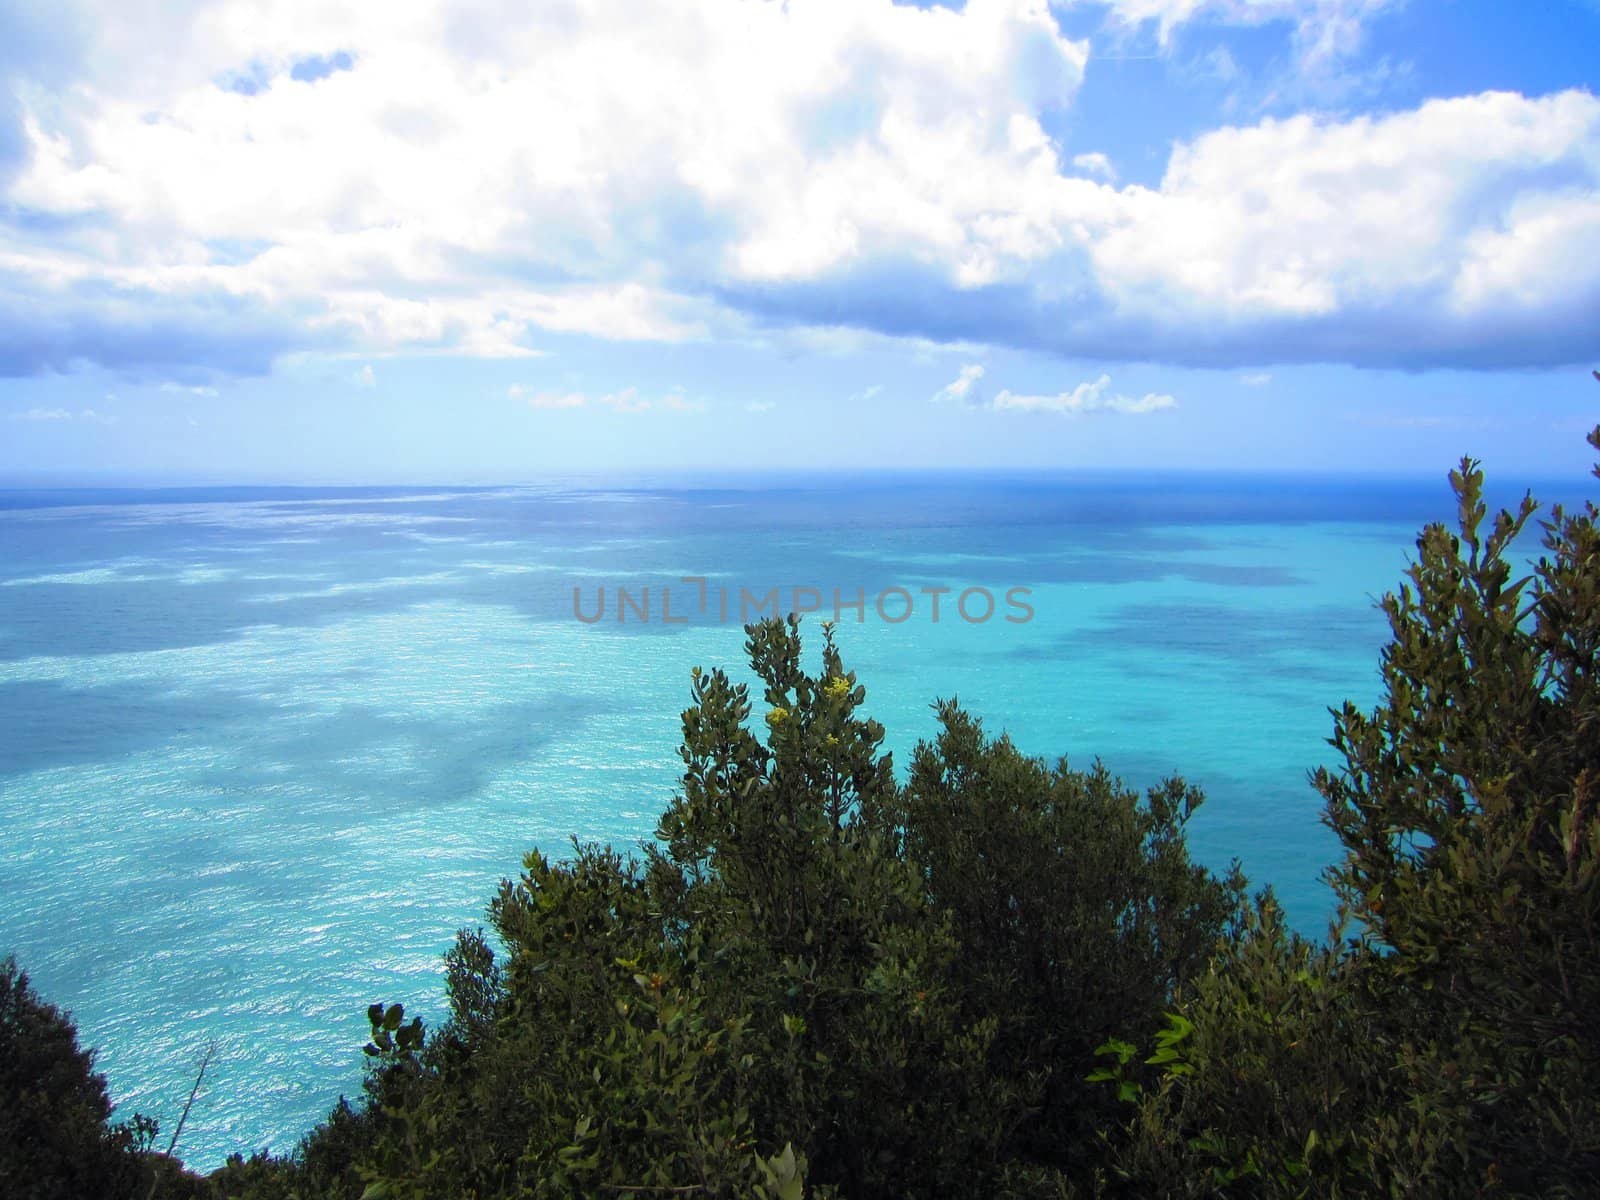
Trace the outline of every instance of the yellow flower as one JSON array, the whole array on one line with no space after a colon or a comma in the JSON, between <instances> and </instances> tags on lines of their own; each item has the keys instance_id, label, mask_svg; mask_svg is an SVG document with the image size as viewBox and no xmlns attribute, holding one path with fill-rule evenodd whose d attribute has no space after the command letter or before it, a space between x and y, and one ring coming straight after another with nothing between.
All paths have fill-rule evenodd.
<instances>
[{"instance_id":1,"label":"yellow flower","mask_svg":"<svg viewBox=\"0 0 1600 1200\"><path fill-rule=\"evenodd\" d=\"M768 712L765 719L770 728L775 729L789 718L789 713L787 709L781 707L777 707Z\"/></svg>"},{"instance_id":2,"label":"yellow flower","mask_svg":"<svg viewBox=\"0 0 1600 1200\"><path fill-rule=\"evenodd\" d=\"M835 676L827 681L822 690L825 696L836 701L842 699L849 694L851 689L849 680L842 676Z\"/></svg>"}]
</instances>

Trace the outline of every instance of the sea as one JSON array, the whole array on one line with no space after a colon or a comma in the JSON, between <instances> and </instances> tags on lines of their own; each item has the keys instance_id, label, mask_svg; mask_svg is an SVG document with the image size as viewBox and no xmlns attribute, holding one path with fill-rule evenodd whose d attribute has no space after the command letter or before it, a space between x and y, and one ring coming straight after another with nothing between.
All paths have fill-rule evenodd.
<instances>
[{"instance_id":1,"label":"sea","mask_svg":"<svg viewBox=\"0 0 1600 1200\"><path fill-rule=\"evenodd\" d=\"M1097 759L1140 790L1177 773L1208 794L1189 831L1193 854L1220 870L1237 858L1255 885L1272 884L1297 928L1322 936L1335 907L1321 874L1338 853L1307 772L1332 761L1330 706L1376 703L1386 622L1375 601L1400 583L1421 525L1455 512L1445 481L1213 473L889 473L561 480L511 487L0 490L0 955L14 953L42 996L71 1012L125 1120L140 1111L173 1129L208 1044L216 1049L177 1150L193 1168L212 1169L231 1152L287 1151L341 1096L359 1093L369 1003L398 1001L432 1021L443 1011L442 956L459 928L481 925L489 896L532 847L560 857L574 838L631 847L649 839L679 780L678 736L693 667L724 667L745 680L742 620L797 607L813 667L827 619L900 767L936 729L932 702L952 697L1029 753L1086 767Z\"/></svg>"}]
</instances>

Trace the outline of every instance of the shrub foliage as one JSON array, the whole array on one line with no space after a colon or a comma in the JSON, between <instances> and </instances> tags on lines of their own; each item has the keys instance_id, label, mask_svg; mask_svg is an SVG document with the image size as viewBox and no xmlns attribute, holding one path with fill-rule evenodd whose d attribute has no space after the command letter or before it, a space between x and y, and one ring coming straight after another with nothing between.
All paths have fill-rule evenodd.
<instances>
[{"instance_id":1,"label":"shrub foliage","mask_svg":"<svg viewBox=\"0 0 1600 1200\"><path fill-rule=\"evenodd\" d=\"M1405 585L1381 601L1393 635L1381 658L1382 700L1370 713L1348 704L1336 712L1331 743L1344 765L1313 776L1345 855L1328 871L1346 923L1320 948L1287 934L1269 901L1177 1006L1190 1033L1172 1059L1153 1064L1130 1084L1138 1111L1109 1175L1135 1193L1302 1195L1592 1195L1600 1163L1600 1037L1594 1019L1600 997L1600 827L1595 812L1599 783L1600 515L1591 501L1576 513L1554 508L1540 523L1543 553L1525 570L1518 541L1541 511L1531 498L1489 519L1479 464L1467 459L1450 477L1460 506L1456 525L1425 528Z\"/></svg>"},{"instance_id":2,"label":"shrub foliage","mask_svg":"<svg viewBox=\"0 0 1600 1200\"><path fill-rule=\"evenodd\" d=\"M1175 779L1138 798L1097 766L1085 773L1029 759L952 704L940 704L941 736L918 749L908 785L897 784L880 726L859 711L866 694L825 629L819 672L805 670L796 620L749 626L747 648L761 697L720 670L695 671L682 731L683 787L661 818L656 842L635 857L584 844L559 863L533 852L489 906L498 955L482 932L462 932L447 962L451 1019L430 1037L396 1005L372 1007L371 1074L357 1148L333 1175L312 1161L316 1136L302 1150L303 1165L235 1162L217 1181L244 1194L284 1194L301 1185L375 1197L661 1195L749 1197L996 1195L1081 1173L1096 1121L1116 1114L1086 1079L1096 1041L1128 1020L1156 1019L1178 979L1201 966L1236 910L1241 881L1217 878L1188 860L1181 830L1201 795Z\"/></svg>"}]
</instances>

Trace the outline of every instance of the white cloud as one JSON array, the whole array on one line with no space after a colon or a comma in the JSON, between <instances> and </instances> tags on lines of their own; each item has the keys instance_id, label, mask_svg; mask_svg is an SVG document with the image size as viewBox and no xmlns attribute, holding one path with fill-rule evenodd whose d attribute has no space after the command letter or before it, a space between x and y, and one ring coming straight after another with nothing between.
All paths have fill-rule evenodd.
<instances>
[{"instance_id":1,"label":"white cloud","mask_svg":"<svg viewBox=\"0 0 1600 1200\"><path fill-rule=\"evenodd\" d=\"M1279 22L1292 23L1294 47L1300 71L1319 71L1361 49L1367 23L1380 14L1400 8L1408 0L1102 0L1117 19L1128 25L1155 23L1163 46L1170 44L1175 29L1197 19L1224 24L1250 26Z\"/></svg>"},{"instance_id":2,"label":"white cloud","mask_svg":"<svg viewBox=\"0 0 1600 1200\"><path fill-rule=\"evenodd\" d=\"M1079 384L1072 391L1049 395L1016 394L1004 389L992 401L991 407L995 409L1062 413L1072 415L1103 413L1139 414L1168 410L1176 407L1176 400L1170 395L1151 393L1139 398L1106 393L1112 384L1109 375L1103 375L1094 381Z\"/></svg>"},{"instance_id":3,"label":"white cloud","mask_svg":"<svg viewBox=\"0 0 1600 1200\"><path fill-rule=\"evenodd\" d=\"M1253 388L1266 386L1272 382L1272 374L1265 372L1248 373L1240 377L1239 382L1244 386Z\"/></svg>"},{"instance_id":4,"label":"white cloud","mask_svg":"<svg viewBox=\"0 0 1600 1200\"><path fill-rule=\"evenodd\" d=\"M1333 122L1303 116L1211 133L1175 151L1159 191L1127 190L1123 222L1095 242L1089 252L1122 320L1160 326L1188 322L1195 338L1220 346L1276 328L1288 343L1281 359L1323 358L1385 361L1407 353L1471 364L1475 354L1537 359L1574 354L1589 337L1582 314L1600 302L1600 273L1594 257L1572 253L1600 235L1600 101L1587 93L1569 92L1534 101L1505 92L1438 102L1383 118Z\"/></svg>"},{"instance_id":5,"label":"white cloud","mask_svg":"<svg viewBox=\"0 0 1600 1200\"><path fill-rule=\"evenodd\" d=\"M980 364L966 364L953 381L938 391L932 399L936 402L960 402L970 407L996 410L1054 412L1070 414L1114 413L1135 414L1154 412L1176 407L1176 400L1170 395L1152 393L1139 398L1107 393L1112 383L1108 375L1077 385L1072 391L1055 394L1021 394L1005 389L986 402L976 386L986 372Z\"/></svg>"},{"instance_id":6,"label":"white cloud","mask_svg":"<svg viewBox=\"0 0 1600 1200\"><path fill-rule=\"evenodd\" d=\"M148 14L90 2L84 24L97 32L86 79L28 115L33 161L10 189L14 204L64 217L96 215L114 235L61 243L8 264L31 286L117 286L165 297L216 288L341 343L373 348L449 346L474 355L521 354L535 328L654 340L696 337L729 315L703 295L720 278L802 277L854 248L900 240L908 220L920 234L964 242L962 223L940 209L950 167L997 154L1037 158L1048 145L1034 114L1067 103L1081 78L1087 45L1061 38L1044 0L974 0L963 13L902 8L885 0L794 6L711 3L601 4L577 10L422 0L371 22L353 10L301 0L215 0ZM297 80L294 64L343 54L349 68ZM133 73L123 64L161 50L162 73ZM893 185L864 208L853 195L857 182ZM986 250L975 246L967 270L984 273Z\"/></svg>"},{"instance_id":7,"label":"white cloud","mask_svg":"<svg viewBox=\"0 0 1600 1200\"><path fill-rule=\"evenodd\" d=\"M974 387L986 372L982 365L973 363L962 366L957 377L934 394L933 400L940 403L955 402L975 403L978 397Z\"/></svg>"},{"instance_id":8,"label":"white cloud","mask_svg":"<svg viewBox=\"0 0 1600 1200\"><path fill-rule=\"evenodd\" d=\"M1309 360L1404 366L1551 365L1592 354L1600 259L1572 250L1600 239L1600 100L1589 94L1465 96L1375 118L1296 117L1216 130L1176 147L1159 187L1121 186L1093 153L1064 162L1042 119L1070 106L1091 56L1088 43L1063 37L1045 0L970 0L961 12L864 0L785 5L719 0L561 6L417 0L373 22L354 9L302 0L214 0L154 9L84 2L85 60L71 87L40 78L21 88L32 160L0 186L0 210L50 218L24 227L0 217L0 375L66 369L86 359L128 369L262 370L286 350L528 357L541 330L652 340L790 338L810 348L898 339L914 344L1009 345L1085 357L1233 366ZM1186 21L1289 22L1307 64L1347 57L1386 0L1117 0L1118 16L1169 35ZM253 96L217 84L249 77Z\"/></svg>"},{"instance_id":9,"label":"white cloud","mask_svg":"<svg viewBox=\"0 0 1600 1200\"><path fill-rule=\"evenodd\" d=\"M214 398L220 394L217 388L205 385L184 385L168 381L161 384L159 390L164 393L192 395L207 398Z\"/></svg>"},{"instance_id":10,"label":"white cloud","mask_svg":"<svg viewBox=\"0 0 1600 1200\"><path fill-rule=\"evenodd\" d=\"M1088 152L1075 155L1071 161L1073 166L1086 174L1097 175L1110 181L1115 181L1117 174L1115 169L1107 155L1100 152Z\"/></svg>"},{"instance_id":11,"label":"white cloud","mask_svg":"<svg viewBox=\"0 0 1600 1200\"><path fill-rule=\"evenodd\" d=\"M278 3L258 19L242 4L213 4L150 35L108 10L100 23L106 46L161 41L188 55L160 82L104 68L47 129L34 121L35 164L16 187L21 203L59 213L106 213L125 235L124 258L154 247L142 263L94 263L72 253L41 257L28 270L81 280L120 271L157 293L219 283L262 304L306 302L329 332L379 345L452 341L472 353L513 352L531 325L628 337L691 337L703 328L693 296L628 277L630 267L689 245L695 276L713 276L734 256L760 275L819 258L814 231L787 238L788 213L748 222L775 202L818 211L852 170L899 177L919 190L915 206L933 218L930 176L952 155L1031 137L1027 112L1068 98L1082 72L1083 47L1060 39L1042 3L983 0L968 13L921 13L881 3L817 7L789 15L772 6L714 5L692 12L603 9L542 28L539 14L499 14L496 40L474 43L445 6L416 5L380 30L310 4ZM360 44L352 68L309 85L282 78L298 46ZM247 62L263 63L267 87L250 97L216 88L214 78ZM922 135L945 124L949 102L961 102L968 114L931 159ZM838 150L843 174L820 181L815 161ZM246 261L216 242L266 244ZM464 277L477 296L416 295L457 291ZM748 181L762 180L767 196L749 196ZM851 62L832 61L847 43Z\"/></svg>"},{"instance_id":12,"label":"white cloud","mask_svg":"<svg viewBox=\"0 0 1600 1200\"><path fill-rule=\"evenodd\" d=\"M375 388L377 381L375 371L372 365L369 363L364 365L354 374L354 382L358 387L367 388Z\"/></svg>"},{"instance_id":13,"label":"white cloud","mask_svg":"<svg viewBox=\"0 0 1600 1200\"><path fill-rule=\"evenodd\" d=\"M761 401L753 400L747 402L744 406L745 410L752 413L761 413L771 411L777 407L774 401Z\"/></svg>"}]
</instances>

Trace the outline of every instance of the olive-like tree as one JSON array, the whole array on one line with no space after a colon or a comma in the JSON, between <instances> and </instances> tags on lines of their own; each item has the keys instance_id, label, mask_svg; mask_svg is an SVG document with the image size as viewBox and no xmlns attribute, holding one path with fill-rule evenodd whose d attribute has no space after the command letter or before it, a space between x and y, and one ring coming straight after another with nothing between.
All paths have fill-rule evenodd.
<instances>
[{"instance_id":1,"label":"olive-like tree","mask_svg":"<svg viewBox=\"0 0 1600 1200\"><path fill-rule=\"evenodd\" d=\"M1348 703L1336 711L1331 743L1342 762L1313 776L1345 854L1329 871L1343 916L1327 946L1291 934L1268 899L1225 953L1191 983L1148 1058L1131 1041L1107 1043L1102 1076L1136 1104L1129 1135L1105 1173L1108 1188L1179 1195L1592 1196L1600 1160L1600 832L1600 509L1543 511L1531 497L1490 518L1480 465L1468 458L1451 475L1458 520L1424 528L1404 585L1381 601L1392 635L1381 659L1382 698L1370 712Z\"/></svg>"}]
</instances>

